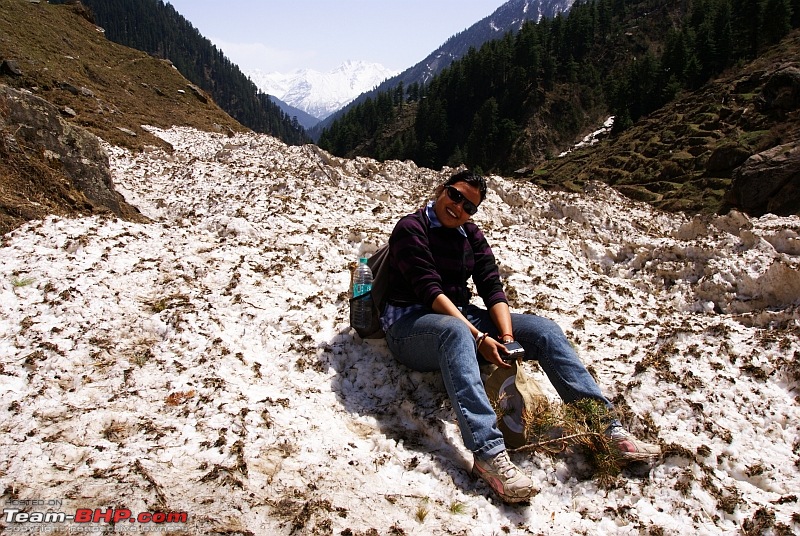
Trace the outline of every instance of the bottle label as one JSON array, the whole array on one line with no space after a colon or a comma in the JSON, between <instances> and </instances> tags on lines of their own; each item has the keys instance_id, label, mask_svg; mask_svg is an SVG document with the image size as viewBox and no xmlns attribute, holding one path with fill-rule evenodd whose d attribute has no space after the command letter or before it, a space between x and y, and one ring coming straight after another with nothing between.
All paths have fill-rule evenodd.
<instances>
[{"instance_id":1,"label":"bottle label","mask_svg":"<svg viewBox=\"0 0 800 536\"><path fill-rule=\"evenodd\" d=\"M371 291L372 284L354 284L353 289L353 297L356 298L361 296Z\"/></svg>"}]
</instances>

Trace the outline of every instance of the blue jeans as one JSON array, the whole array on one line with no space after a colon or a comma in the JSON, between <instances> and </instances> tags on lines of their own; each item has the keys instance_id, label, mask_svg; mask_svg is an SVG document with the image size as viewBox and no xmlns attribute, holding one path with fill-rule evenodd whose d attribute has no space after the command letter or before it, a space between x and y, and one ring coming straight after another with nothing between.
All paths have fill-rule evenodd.
<instances>
[{"instance_id":1,"label":"blue jeans","mask_svg":"<svg viewBox=\"0 0 800 536\"><path fill-rule=\"evenodd\" d=\"M496 424L496 415L489 401L480 376L480 365L488 363L477 351L475 340L466 324L454 317L422 310L408 313L391 325L386 335L388 348L399 362L414 370L423 372L440 371L453 408L456 414L462 438L466 447L480 459L492 457L506 448L501 433ZM599 400L611 409L611 404L602 394L596 383L584 366L559 326L551 320L533 315L511 313L514 337L526 350L525 360L536 359L563 401L567 403L586 398ZM487 311L476 306L470 305L461 309L467 319L478 329L494 337L500 336Z\"/></svg>"}]
</instances>

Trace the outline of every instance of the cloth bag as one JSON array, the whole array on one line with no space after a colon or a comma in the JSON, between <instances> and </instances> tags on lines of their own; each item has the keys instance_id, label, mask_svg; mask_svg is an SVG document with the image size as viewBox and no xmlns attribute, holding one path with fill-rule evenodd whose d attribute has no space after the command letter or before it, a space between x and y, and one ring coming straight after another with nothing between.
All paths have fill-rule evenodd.
<instances>
[{"instance_id":1,"label":"cloth bag","mask_svg":"<svg viewBox=\"0 0 800 536\"><path fill-rule=\"evenodd\" d=\"M512 449L524 446L527 442L525 432L527 416L535 413L542 405L547 403L547 399L536 380L526 374L518 361L511 361L511 368L497 368L485 379L485 388L489 399L496 408L498 427L503 434L506 446Z\"/></svg>"}]
</instances>

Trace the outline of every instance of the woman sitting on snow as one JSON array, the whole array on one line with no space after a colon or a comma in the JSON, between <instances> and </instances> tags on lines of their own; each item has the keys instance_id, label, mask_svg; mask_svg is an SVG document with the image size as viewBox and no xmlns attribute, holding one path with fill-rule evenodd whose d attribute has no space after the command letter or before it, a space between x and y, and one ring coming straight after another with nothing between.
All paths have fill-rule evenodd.
<instances>
[{"instance_id":1,"label":"woman sitting on snow","mask_svg":"<svg viewBox=\"0 0 800 536\"><path fill-rule=\"evenodd\" d=\"M494 412L481 380L480 365L489 363L506 368L511 366L502 359L507 353L504 343L517 340L525 350L525 359L536 359L565 403L587 398L598 400L611 409L611 405L581 362L560 327L550 320L535 315L510 313L494 255L481 230L470 219L486 196L486 183L483 177L467 170L452 176L435 190L435 199L425 207L400 219L390 237L390 270L387 303L381 318L389 349L399 362L417 371L440 371L458 421L464 444L474 455L473 472L480 477L505 501L513 503L528 500L536 491L533 481L510 461ZM606 433L619 450L623 460L647 460L660 456L660 447L634 439L617 420L612 420ZM471 277L487 309L471 305L467 281Z\"/></svg>"}]
</instances>

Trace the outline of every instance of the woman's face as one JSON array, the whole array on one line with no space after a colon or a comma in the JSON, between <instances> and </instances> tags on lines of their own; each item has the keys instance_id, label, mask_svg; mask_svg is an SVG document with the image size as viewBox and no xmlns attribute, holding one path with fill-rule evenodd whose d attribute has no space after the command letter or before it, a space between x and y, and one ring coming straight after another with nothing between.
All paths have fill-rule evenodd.
<instances>
[{"instance_id":1,"label":"woman's face","mask_svg":"<svg viewBox=\"0 0 800 536\"><path fill-rule=\"evenodd\" d=\"M473 207L476 209L481 201L480 192L478 188L465 182L458 182L448 186L444 186L435 201L434 206L434 210L437 217L444 227L455 228L467 222L474 213L470 214L469 209Z\"/></svg>"}]
</instances>

